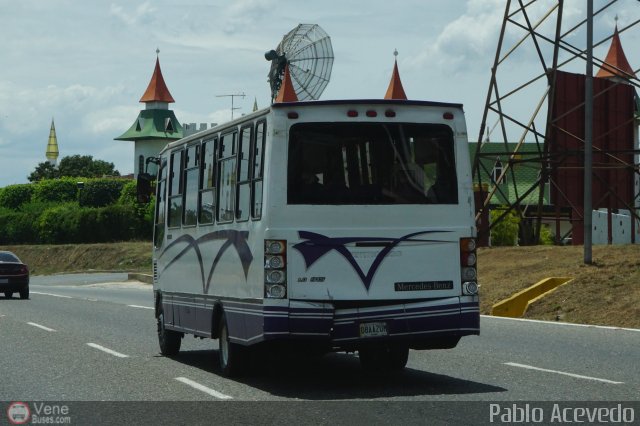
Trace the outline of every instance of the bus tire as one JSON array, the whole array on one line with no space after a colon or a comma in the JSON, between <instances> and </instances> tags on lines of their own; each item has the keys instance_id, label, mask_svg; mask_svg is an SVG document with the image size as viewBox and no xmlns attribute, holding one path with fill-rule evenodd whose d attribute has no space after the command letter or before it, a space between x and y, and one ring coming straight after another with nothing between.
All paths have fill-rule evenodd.
<instances>
[{"instance_id":1,"label":"bus tire","mask_svg":"<svg viewBox=\"0 0 640 426\"><path fill-rule=\"evenodd\" d=\"M246 349L240 345L234 343L229 340L229 336L226 315L222 313L218 335L219 337L219 343L218 358L220 371L224 377L233 377L241 375L246 366Z\"/></svg>"},{"instance_id":2,"label":"bus tire","mask_svg":"<svg viewBox=\"0 0 640 426\"><path fill-rule=\"evenodd\" d=\"M157 328L160 351L163 356L171 357L177 355L180 349L183 334L175 331L166 329L164 321L164 314L162 308L157 318Z\"/></svg>"},{"instance_id":3,"label":"bus tire","mask_svg":"<svg viewBox=\"0 0 640 426\"><path fill-rule=\"evenodd\" d=\"M391 346L377 346L360 348L358 352L361 366L367 370L390 371L398 371L404 369L408 360L409 349L408 346L398 345L393 345Z\"/></svg>"}]
</instances>

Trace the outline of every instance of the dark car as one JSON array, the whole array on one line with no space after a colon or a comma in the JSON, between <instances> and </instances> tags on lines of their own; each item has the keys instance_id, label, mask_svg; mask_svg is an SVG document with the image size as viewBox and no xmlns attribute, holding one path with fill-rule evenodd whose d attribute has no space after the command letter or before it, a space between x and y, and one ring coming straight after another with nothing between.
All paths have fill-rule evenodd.
<instances>
[{"instance_id":1,"label":"dark car","mask_svg":"<svg viewBox=\"0 0 640 426\"><path fill-rule=\"evenodd\" d=\"M9 251L0 251L0 292L4 292L5 298L11 298L14 292L19 292L21 299L29 299L29 270L27 265L20 261L20 259L13 253Z\"/></svg>"}]
</instances>

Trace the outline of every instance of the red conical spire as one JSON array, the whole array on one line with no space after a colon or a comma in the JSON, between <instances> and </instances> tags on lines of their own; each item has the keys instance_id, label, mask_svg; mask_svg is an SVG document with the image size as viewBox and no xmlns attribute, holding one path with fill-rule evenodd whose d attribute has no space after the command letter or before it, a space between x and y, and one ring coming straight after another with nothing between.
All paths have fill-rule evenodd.
<instances>
[{"instance_id":1,"label":"red conical spire","mask_svg":"<svg viewBox=\"0 0 640 426\"><path fill-rule=\"evenodd\" d=\"M407 97L403 88L399 74L397 63L397 59L396 58L394 65L393 73L386 93L383 99L407 100ZM394 54L397 58L397 49Z\"/></svg>"},{"instance_id":2,"label":"red conical spire","mask_svg":"<svg viewBox=\"0 0 640 426\"><path fill-rule=\"evenodd\" d=\"M294 89L289 72L288 63L285 67L284 77L280 88L277 97L276 95L275 103L290 102L297 102L298 100L297 96Z\"/></svg>"},{"instance_id":3,"label":"red conical spire","mask_svg":"<svg viewBox=\"0 0 640 426\"><path fill-rule=\"evenodd\" d=\"M597 73L596 77L605 78L617 77L628 78L635 77L635 74L626 57L620 41L618 29L616 24L614 35L613 34L611 45L603 65Z\"/></svg>"},{"instance_id":4,"label":"red conical spire","mask_svg":"<svg viewBox=\"0 0 640 426\"><path fill-rule=\"evenodd\" d=\"M168 89L163 78L159 63L159 58L157 58L155 68L150 82L145 92L139 102L160 102L171 103L175 102Z\"/></svg>"}]
</instances>

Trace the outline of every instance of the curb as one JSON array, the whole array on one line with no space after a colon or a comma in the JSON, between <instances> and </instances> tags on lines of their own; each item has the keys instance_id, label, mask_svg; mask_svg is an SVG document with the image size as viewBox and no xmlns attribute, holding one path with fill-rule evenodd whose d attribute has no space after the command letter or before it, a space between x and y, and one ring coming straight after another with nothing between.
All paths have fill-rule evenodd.
<instances>
[{"instance_id":1,"label":"curb","mask_svg":"<svg viewBox=\"0 0 640 426\"><path fill-rule=\"evenodd\" d=\"M149 274L137 273L128 273L128 280L133 280L142 282L148 284L153 284L153 276Z\"/></svg>"}]
</instances>

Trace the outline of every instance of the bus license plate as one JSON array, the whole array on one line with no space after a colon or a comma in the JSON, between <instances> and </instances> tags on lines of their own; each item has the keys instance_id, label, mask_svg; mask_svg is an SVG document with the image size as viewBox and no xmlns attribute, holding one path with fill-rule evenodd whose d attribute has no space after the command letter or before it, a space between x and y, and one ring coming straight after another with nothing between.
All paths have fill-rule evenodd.
<instances>
[{"instance_id":1,"label":"bus license plate","mask_svg":"<svg viewBox=\"0 0 640 426\"><path fill-rule=\"evenodd\" d=\"M371 323L361 323L359 326L360 337L367 337L384 336L388 335L387 323L383 322L373 322Z\"/></svg>"}]
</instances>

